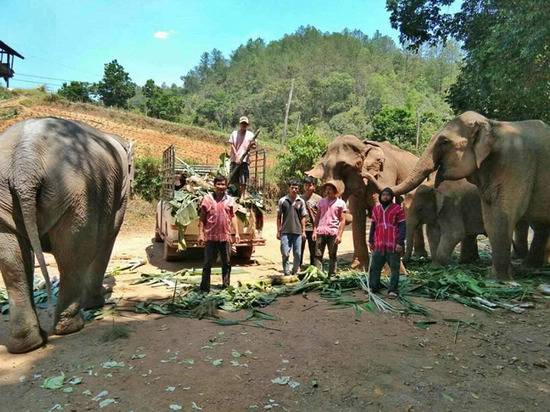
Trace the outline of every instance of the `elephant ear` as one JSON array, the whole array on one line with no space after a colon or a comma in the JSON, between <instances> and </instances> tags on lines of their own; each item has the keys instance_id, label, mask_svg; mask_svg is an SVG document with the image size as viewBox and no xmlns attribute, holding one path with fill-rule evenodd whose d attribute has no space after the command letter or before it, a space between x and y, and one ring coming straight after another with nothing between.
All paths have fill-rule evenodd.
<instances>
[{"instance_id":1,"label":"elephant ear","mask_svg":"<svg viewBox=\"0 0 550 412\"><path fill-rule=\"evenodd\" d=\"M481 120L477 120L472 123L473 135L473 148L476 160L476 164L478 169L479 169L484 160L489 156L492 150L493 146L495 142L495 137L492 131L492 126L490 120L479 121Z\"/></svg>"},{"instance_id":2,"label":"elephant ear","mask_svg":"<svg viewBox=\"0 0 550 412\"><path fill-rule=\"evenodd\" d=\"M367 161L369 153L374 149L382 150L381 149L380 145L376 144L372 144L372 142L364 140L363 142L366 146L362 154L364 160L362 167L362 171L372 174L377 179L384 170L385 157L381 158L376 162L377 166L376 170L368 170L369 165Z\"/></svg>"}]
</instances>

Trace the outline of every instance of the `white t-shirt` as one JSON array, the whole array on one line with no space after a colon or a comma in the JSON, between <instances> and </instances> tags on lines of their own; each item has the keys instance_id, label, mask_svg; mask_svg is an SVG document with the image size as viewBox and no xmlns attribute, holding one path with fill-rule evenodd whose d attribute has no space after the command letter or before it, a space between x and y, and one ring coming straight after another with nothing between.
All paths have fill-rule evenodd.
<instances>
[{"instance_id":1,"label":"white t-shirt","mask_svg":"<svg viewBox=\"0 0 550 412\"><path fill-rule=\"evenodd\" d=\"M251 142L254 136L252 132L248 130L245 132L244 137L238 130L234 130L231 134L228 141L231 144L230 159L231 162L240 162L241 157L245 153ZM247 164L249 160L248 155L243 161Z\"/></svg>"}]
</instances>

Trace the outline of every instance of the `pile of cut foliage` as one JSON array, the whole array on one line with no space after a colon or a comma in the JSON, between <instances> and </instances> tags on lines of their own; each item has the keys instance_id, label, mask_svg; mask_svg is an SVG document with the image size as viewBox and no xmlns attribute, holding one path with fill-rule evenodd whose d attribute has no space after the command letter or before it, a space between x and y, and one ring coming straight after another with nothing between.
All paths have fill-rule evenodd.
<instances>
[{"instance_id":1,"label":"pile of cut foliage","mask_svg":"<svg viewBox=\"0 0 550 412\"><path fill-rule=\"evenodd\" d=\"M159 274L143 274L140 283L170 282L174 287L174 295L172 300L162 303L141 302L136 307L137 312L148 313L174 314L187 317L201 317L216 316L217 309L232 311L268 306L279 297L317 291L324 298L335 305L342 307L352 307L358 316L362 311L377 311L410 314L429 315L429 310L423 305L413 302L410 297L419 297L438 300L450 300L491 313L498 307L521 313L526 300L532 298L535 290L533 282L526 281L501 283L484 279L481 269L468 266L459 266L447 268L435 268L425 265L409 271L409 275L401 277L399 298L395 303L386 301L382 296L371 292L368 283L367 273L350 270L341 272L338 276L329 278L325 273L311 266L299 275L301 280L292 284L274 285L268 280L261 280L230 287L226 289L204 294L197 290L193 276L186 270L174 273L166 272Z\"/></svg>"}]
</instances>

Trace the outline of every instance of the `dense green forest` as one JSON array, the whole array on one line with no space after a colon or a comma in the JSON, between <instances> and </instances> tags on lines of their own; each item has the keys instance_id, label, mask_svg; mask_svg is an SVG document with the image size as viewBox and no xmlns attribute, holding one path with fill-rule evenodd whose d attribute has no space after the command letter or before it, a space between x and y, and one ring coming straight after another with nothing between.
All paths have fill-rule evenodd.
<instances>
[{"instance_id":1,"label":"dense green forest","mask_svg":"<svg viewBox=\"0 0 550 412\"><path fill-rule=\"evenodd\" d=\"M142 112L150 116L225 131L233 129L238 117L244 114L251 118L253 128L262 127L265 136L282 142L301 132L305 126L313 126L316 134L329 139L341 134L352 133L363 138L388 139L406 148L413 149L419 136L421 143L427 140L451 113L449 105L445 101L445 94L459 72L458 63L462 58L457 44L449 44L445 47L432 47L413 52L398 47L392 39L377 32L371 37L359 31L344 30L340 33L324 33L313 27L301 27L295 33L287 35L279 40L267 43L261 39L252 39L240 46L227 58L217 49L204 53L196 67L182 76L182 85L157 85L151 80L136 89L135 95L122 105ZM117 61L105 65L105 77L120 83L131 81ZM72 99L82 100L81 85L75 84ZM287 134L285 134L285 116L291 88L292 96L288 110ZM71 85L65 85L60 94L70 98Z\"/></svg>"}]
</instances>

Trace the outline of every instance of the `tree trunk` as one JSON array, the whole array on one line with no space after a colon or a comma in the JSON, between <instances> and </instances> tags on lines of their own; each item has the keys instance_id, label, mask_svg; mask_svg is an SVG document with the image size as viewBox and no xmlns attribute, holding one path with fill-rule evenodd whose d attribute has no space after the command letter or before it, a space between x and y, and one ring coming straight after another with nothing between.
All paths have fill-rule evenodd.
<instances>
[{"instance_id":1,"label":"tree trunk","mask_svg":"<svg viewBox=\"0 0 550 412\"><path fill-rule=\"evenodd\" d=\"M286 143L287 138L288 120L291 102L292 100L294 85L295 80L296 79L292 78L291 83L288 99L285 110L284 126L283 130L282 141L283 144Z\"/></svg>"}]
</instances>

